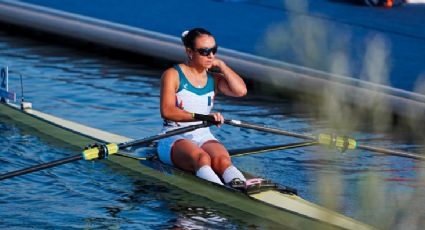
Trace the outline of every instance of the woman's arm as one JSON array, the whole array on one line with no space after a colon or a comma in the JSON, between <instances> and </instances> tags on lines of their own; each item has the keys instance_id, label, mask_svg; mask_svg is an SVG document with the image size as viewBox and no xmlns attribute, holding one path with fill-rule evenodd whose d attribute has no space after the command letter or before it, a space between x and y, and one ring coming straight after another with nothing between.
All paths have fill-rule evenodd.
<instances>
[{"instance_id":1,"label":"woman's arm","mask_svg":"<svg viewBox=\"0 0 425 230\"><path fill-rule=\"evenodd\" d=\"M168 120L179 122L189 122L195 120L192 113L189 112L176 107L175 102L176 95L175 94L178 88L179 83L178 78L178 73L175 69L171 68L166 70L162 76L161 81L160 106L161 117ZM224 120L223 116L219 113L211 113L215 120L222 124Z\"/></svg>"},{"instance_id":2,"label":"woman's arm","mask_svg":"<svg viewBox=\"0 0 425 230\"><path fill-rule=\"evenodd\" d=\"M179 108L175 106L176 100L176 96L175 94L178 88L179 82L178 77L178 73L175 69L171 68L166 70L162 76L161 81L160 103L160 107L161 117L167 120L181 122L194 121L192 114Z\"/></svg>"},{"instance_id":3,"label":"woman's arm","mask_svg":"<svg viewBox=\"0 0 425 230\"><path fill-rule=\"evenodd\" d=\"M229 67L221 60L219 59L215 59L213 65L214 67L218 67L220 69L221 73L215 73L214 75L217 82L217 87L219 91L228 96L239 97L245 96L247 93L247 89L245 84L242 78Z\"/></svg>"}]
</instances>

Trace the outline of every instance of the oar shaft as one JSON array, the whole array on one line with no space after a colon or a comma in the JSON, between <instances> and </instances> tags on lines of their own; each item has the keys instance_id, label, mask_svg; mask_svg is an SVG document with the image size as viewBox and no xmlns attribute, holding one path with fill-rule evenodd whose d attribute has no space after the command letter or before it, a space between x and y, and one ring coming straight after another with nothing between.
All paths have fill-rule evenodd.
<instances>
[{"instance_id":1,"label":"oar shaft","mask_svg":"<svg viewBox=\"0 0 425 230\"><path fill-rule=\"evenodd\" d=\"M289 136L301 138L302 139L311 140L313 141L318 139L312 135L296 133L278 129L266 127L261 125L253 124L237 120L226 120L225 123L234 126L252 129L277 134ZM394 150L377 147L360 144L358 144L356 148L379 153L403 157L416 159L421 160L425 160L425 156L414 153L406 152L407 151Z\"/></svg>"},{"instance_id":2,"label":"oar shaft","mask_svg":"<svg viewBox=\"0 0 425 230\"><path fill-rule=\"evenodd\" d=\"M253 124L244 122L237 120L225 120L225 123L234 126L240 127L262 131L276 134L288 136L295 137L308 140L316 140L316 138L315 137L310 135L297 133L269 127Z\"/></svg>"},{"instance_id":3,"label":"oar shaft","mask_svg":"<svg viewBox=\"0 0 425 230\"><path fill-rule=\"evenodd\" d=\"M202 124L194 125L173 130L167 132L163 134L158 135L132 141L122 143L118 144L101 145L106 148L97 147L89 149L84 150L82 155L78 155L46 163L15 171L3 174L0 174L0 181L6 179L21 175L27 174L33 172L39 171L45 169L72 162L84 159L88 160L99 159L103 159L107 157L100 158L100 153L101 149L107 149L103 152L109 152L103 155L108 155L117 153L119 149L143 145L151 142L157 140L184 133L189 132L195 130L199 128L207 127L212 125L212 123L203 122Z\"/></svg>"},{"instance_id":4,"label":"oar shaft","mask_svg":"<svg viewBox=\"0 0 425 230\"><path fill-rule=\"evenodd\" d=\"M261 153L265 152L269 152L281 150L285 150L295 148L305 147L315 145L319 144L318 143L314 141L302 141L304 142L300 142L285 144L280 145L264 146L247 148L230 150L228 151L230 156L233 157L244 156L248 155Z\"/></svg>"},{"instance_id":5,"label":"oar shaft","mask_svg":"<svg viewBox=\"0 0 425 230\"><path fill-rule=\"evenodd\" d=\"M126 142L117 145L121 149L129 147L134 147L150 143L150 142L176 135L182 134L185 133L201 128L207 127L212 125L212 123L210 123L204 122L204 123L176 129L174 130L169 131L165 133L145 138L137 140Z\"/></svg>"},{"instance_id":6,"label":"oar shaft","mask_svg":"<svg viewBox=\"0 0 425 230\"><path fill-rule=\"evenodd\" d=\"M53 167L72 162L77 161L82 159L82 155L76 155L74 156L47 163L42 164L35 166L19 170L3 174L0 175L0 180L2 180L22 175L41 170Z\"/></svg>"},{"instance_id":7,"label":"oar shaft","mask_svg":"<svg viewBox=\"0 0 425 230\"><path fill-rule=\"evenodd\" d=\"M312 136L304 134L296 133L283 130L264 126L245 122L238 120L227 120L227 119L223 122L226 124L239 127L257 130L260 131L272 133L282 135L295 137L303 139L311 140L315 140L316 138ZM211 115L195 114L193 115L196 120L204 121L216 124L217 123L214 118Z\"/></svg>"},{"instance_id":8,"label":"oar shaft","mask_svg":"<svg viewBox=\"0 0 425 230\"><path fill-rule=\"evenodd\" d=\"M425 160L425 156L424 156L417 154L403 151L386 149L384 148L377 147L365 145L360 144L360 145L357 146L358 149L362 149L364 150L371 151L384 154L397 156L415 159L420 160Z\"/></svg>"}]
</instances>

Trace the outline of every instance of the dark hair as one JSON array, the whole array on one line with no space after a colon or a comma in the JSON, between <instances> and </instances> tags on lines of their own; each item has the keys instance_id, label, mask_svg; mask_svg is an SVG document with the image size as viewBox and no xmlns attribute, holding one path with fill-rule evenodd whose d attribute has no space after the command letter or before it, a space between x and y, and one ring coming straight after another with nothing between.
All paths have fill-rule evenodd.
<instances>
[{"instance_id":1,"label":"dark hair","mask_svg":"<svg viewBox=\"0 0 425 230\"><path fill-rule=\"evenodd\" d=\"M208 31L206 29L200 28L194 28L189 31L184 31L182 34L181 39L185 47L193 49L194 47L196 38L202 35L207 35L212 36L212 34Z\"/></svg>"}]
</instances>

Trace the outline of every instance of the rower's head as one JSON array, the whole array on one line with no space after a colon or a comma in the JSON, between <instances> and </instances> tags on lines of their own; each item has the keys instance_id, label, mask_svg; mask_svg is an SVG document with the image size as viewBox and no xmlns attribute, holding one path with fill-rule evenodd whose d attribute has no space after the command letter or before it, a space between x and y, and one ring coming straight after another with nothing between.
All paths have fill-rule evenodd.
<instances>
[{"instance_id":1,"label":"rower's head","mask_svg":"<svg viewBox=\"0 0 425 230\"><path fill-rule=\"evenodd\" d=\"M214 38L212 34L208 31L202 28L195 28L188 31L182 32L182 41L186 49L187 55L191 64L196 65L200 65L206 68L210 68L215 57L217 50L217 46Z\"/></svg>"}]
</instances>

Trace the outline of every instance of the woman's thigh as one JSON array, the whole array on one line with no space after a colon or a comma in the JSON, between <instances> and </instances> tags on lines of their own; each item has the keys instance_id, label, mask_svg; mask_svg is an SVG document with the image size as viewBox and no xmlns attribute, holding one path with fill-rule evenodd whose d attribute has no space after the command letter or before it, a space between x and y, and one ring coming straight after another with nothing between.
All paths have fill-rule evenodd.
<instances>
[{"instance_id":1,"label":"woman's thigh","mask_svg":"<svg viewBox=\"0 0 425 230\"><path fill-rule=\"evenodd\" d=\"M174 165L181 169L188 171L195 172L201 167L205 165L210 165L211 161L209 155L201 148L191 141L186 139L180 139L175 142L171 154L171 158Z\"/></svg>"}]
</instances>

